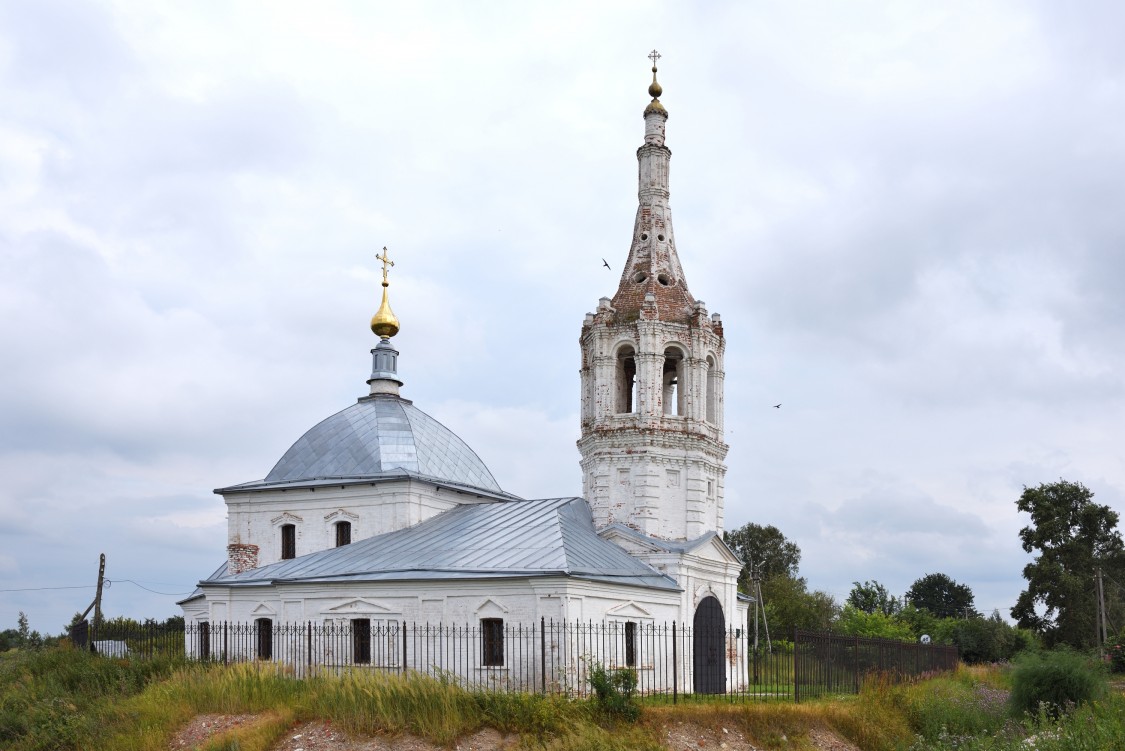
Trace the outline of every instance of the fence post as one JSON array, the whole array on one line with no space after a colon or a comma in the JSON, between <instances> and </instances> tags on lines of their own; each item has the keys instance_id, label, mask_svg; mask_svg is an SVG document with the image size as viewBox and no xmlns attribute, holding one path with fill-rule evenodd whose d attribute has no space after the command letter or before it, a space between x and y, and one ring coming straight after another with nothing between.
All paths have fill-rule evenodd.
<instances>
[{"instance_id":1,"label":"fence post","mask_svg":"<svg viewBox=\"0 0 1125 751\"><path fill-rule=\"evenodd\" d=\"M672 623L672 651L673 673L673 703L676 704L678 697L678 659L676 625L675 620Z\"/></svg>"},{"instance_id":2,"label":"fence post","mask_svg":"<svg viewBox=\"0 0 1125 751\"><path fill-rule=\"evenodd\" d=\"M407 628L407 624L404 619L402 622L402 653L401 658L402 668L401 672L405 676L407 669L407 649L408 645Z\"/></svg>"},{"instance_id":3,"label":"fence post","mask_svg":"<svg viewBox=\"0 0 1125 751\"><path fill-rule=\"evenodd\" d=\"M855 638L854 678L855 694L860 694L860 677L861 673L860 658L860 639L858 635Z\"/></svg>"},{"instance_id":4,"label":"fence post","mask_svg":"<svg viewBox=\"0 0 1125 751\"><path fill-rule=\"evenodd\" d=\"M540 630L541 652L541 689L543 694L546 694L546 642L545 617L541 617Z\"/></svg>"},{"instance_id":5,"label":"fence post","mask_svg":"<svg viewBox=\"0 0 1125 751\"><path fill-rule=\"evenodd\" d=\"M795 628L793 643L793 671L794 693L794 702L799 704L800 698L800 694L799 687L800 683L799 676L799 661L798 656L800 644L799 640L801 632Z\"/></svg>"}]
</instances>

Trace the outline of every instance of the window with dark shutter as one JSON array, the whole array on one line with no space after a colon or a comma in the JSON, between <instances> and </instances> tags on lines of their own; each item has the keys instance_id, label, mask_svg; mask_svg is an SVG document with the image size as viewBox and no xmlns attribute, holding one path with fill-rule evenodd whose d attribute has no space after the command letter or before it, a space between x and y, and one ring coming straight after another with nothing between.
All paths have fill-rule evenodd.
<instances>
[{"instance_id":1,"label":"window with dark shutter","mask_svg":"<svg viewBox=\"0 0 1125 751\"><path fill-rule=\"evenodd\" d=\"M351 536L352 526L350 522L346 521L342 521L335 524L336 547L347 545L351 543Z\"/></svg>"},{"instance_id":2,"label":"window with dark shutter","mask_svg":"<svg viewBox=\"0 0 1125 751\"><path fill-rule=\"evenodd\" d=\"M482 666L504 666L504 624L503 619L491 618L481 619L482 645L482 653L481 662Z\"/></svg>"},{"instance_id":3,"label":"window with dark shutter","mask_svg":"<svg viewBox=\"0 0 1125 751\"><path fill-rule=\"evenodd\" d=\"M256 658L266 660L272 659L272 620L268 618L260 618L255 621L256 641Z\"/></svg>"},{"instance_id":4,"label":"window with dark shutter","mask_svg":"<svg viewBox=\"0 0 1125 751\"><path fill-rule=\"evenodd\" d=\"M292 559L296 557L296 533L295 525L291 524L286 524L281 526L281 560Z\"/></svg>"},{"instance_id":5,"label":"window with dark shutter","mask_svg":"<svg viewBox=\"0 0 1125 751\"><path fill-rule=\"evenodd\" d=\"M636 631L637 624L634 622L626 622L624 630L625 646L625 663L627 667L635 667L637 663L636 656Z\"/></svg>"},{"instance_id":6,"label":"window with dark shutter","mask_svg":"<svg viewBox=\"0 0 1125 751\"><path fill-rule=\"evenodd\" d=\"M351 623L352 629L352 645L353 663L358 664L370 664L372 655L371 626L371 621L367 619L352 619Z\"/></svg>"}]
</instances>

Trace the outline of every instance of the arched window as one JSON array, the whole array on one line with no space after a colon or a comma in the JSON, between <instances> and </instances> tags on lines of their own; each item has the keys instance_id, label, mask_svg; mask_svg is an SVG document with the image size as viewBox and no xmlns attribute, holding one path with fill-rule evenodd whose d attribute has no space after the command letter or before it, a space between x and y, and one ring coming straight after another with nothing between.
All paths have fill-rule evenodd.
<instances>
[{"instance_id":1,"label":"arched window","mask_svg":"<svg viewBox=\"0 0 1125 751\"><path fill-rule=\"evenodd\" d=\"M681 416L686 413L686 385L684 377L684 359L682 351L674 347L667 347L664 354L663 377L663 411L665 415Z\"/></svg>"},{"instance_id":2,"label":"arched window","mask_svg":"<svg viewBox=\"0 0 1125 751\"><path fill-rule=\"evenodd\" d=\"M296 557L296 529L294 524L285 524L280 527L281 541L281 559L292 559Z\"/></svg>"},{"instance_id":3,"label":"arched window","mask_svg":"<svg viewBox=\"0 0 1125 751\"><path fill-rule=\"evenodd\" d=\"M349 521L340 521L335 524L335 541L336 547L347 545L351 543L351 536L352 526Z\"/></svg>"},{"instance_id":4,"label":"arched window","mask_svg":"<svg viewBox=\"0 0 1125 751\"><path fill-rule=\"evenodd\" d=\"M615 412L619 414L636 412L636 369L635 350L627 345L620 348L617 353L616 378Z\"/></svg>"},{"instance_id":5,"label":"arched window","mask_svg":"<svg viewBox=\"0 0 1125 751\"><path fill-rule=\"evenodd\" d=\"M706 376L706 420L711 423L717 424L717 400L718 380L717 365L714 358L709 355L706 360L707 371Z\"/></svg>"}]
</instances>

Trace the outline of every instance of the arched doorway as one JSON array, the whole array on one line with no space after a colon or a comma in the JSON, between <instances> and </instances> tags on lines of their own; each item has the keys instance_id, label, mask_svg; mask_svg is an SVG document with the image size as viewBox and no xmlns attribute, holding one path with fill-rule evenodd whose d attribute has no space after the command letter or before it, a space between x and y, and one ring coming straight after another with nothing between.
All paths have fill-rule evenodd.
<instances>
[{"instance_id":1,"label":"arched doorway","mask_svg":"<svg viewBox=\"0 0 1125 751\"><path fill-rule=\"evenodd\" d=\"M693 688L695 693L706 694L714 694L725 693L726 687L725 658L725 621L722 608L718 600L712 596L708 596L700 602L693 620Z\"/></svg>"}]
</instances>

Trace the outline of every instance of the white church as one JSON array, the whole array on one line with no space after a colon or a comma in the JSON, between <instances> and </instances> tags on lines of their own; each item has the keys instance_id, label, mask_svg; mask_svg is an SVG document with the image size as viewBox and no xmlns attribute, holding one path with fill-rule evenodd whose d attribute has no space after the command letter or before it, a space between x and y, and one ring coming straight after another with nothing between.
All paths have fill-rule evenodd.
<instances>
[{"instance_id":1,"label":"white church","mask_svg":"<svg viewBox=\"0 0 1125 751\"><path fill-rule=\"evenodd\" d=\"M724 334L721 319L691 295L676 251L669 201L670 150L665 144L666 110L661 102L654 57L643 141L638 150L638 205L630 249L615 295L602 298L581 325L581 437L578 442L584 496L527 500L503 491L477 454L462 440L404 396L392 339L400 326L388 303L388 257L383 254L383 300L370 326L378 338L366 395L301 435L263 479L217 489L228 507L227 560L180 604L189 627L208 636L205 648L214 652L222 624L254 624L258 657L269 656L284 623L347 629L353 638L347 654L324 654L309 641L299 659L310 664L330 660L372 663L370 640L381 640L385 667L411 665L411 643L397 629L462 623L481 643L453 661L455 671L507 670L523 658L503 643L511 628L549 623L609 623L625 642L612 652L621 666L654 669L661 658L635 642L657 624L679 623L692 637L686 672L720 671L719 684L695 690L725 690L740 650L731 648L729 634L746 629L749 599L736 592L741 560L722 542L726 445L723 439Z\"/></svg>"}]
</instances>

